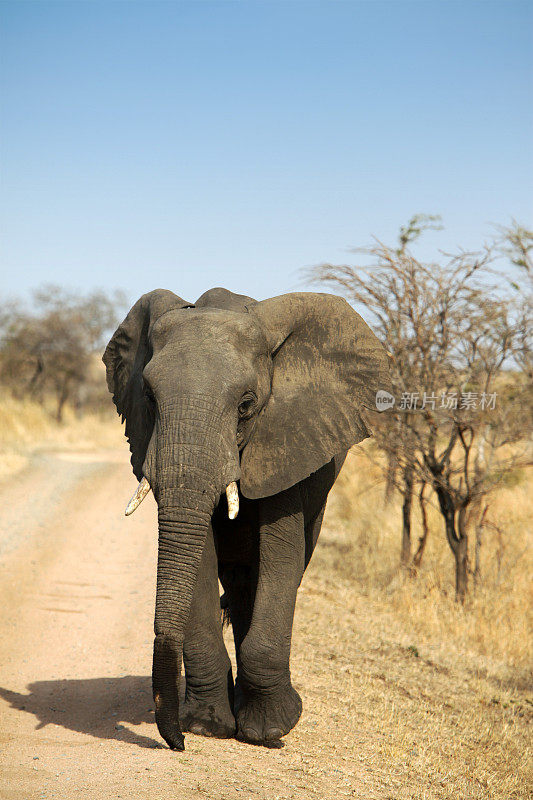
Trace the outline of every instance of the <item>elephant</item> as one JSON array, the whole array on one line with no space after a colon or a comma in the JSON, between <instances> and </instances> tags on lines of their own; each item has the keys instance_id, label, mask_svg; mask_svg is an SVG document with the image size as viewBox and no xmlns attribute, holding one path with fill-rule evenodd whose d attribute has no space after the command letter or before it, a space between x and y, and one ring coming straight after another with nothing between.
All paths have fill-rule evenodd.
<instances>
[{"instance_id":1,"label":"elephant","mask_svg":"<svg viewBox=\"0 0 533 800\"><path fill-rule=\"evenodd\" d=\"M129 441L132 469L140 484L125 512L131 513L150 489L158 506L158 550L152 679L156 723L161 736L172 750L184 750L184 731L274 747L298 723L303 701L292 685L289 661L297 589L316 545L328 496L350 447L371 435L362 409L376 409L376 392L390 388L388 355L379 340L346 300L336 295L310 292L289 293L261 301L219 287L206 292L192 305L168 290L158 289L145 294L135 303L110 340L103 357L109 388ZM223 637L221 605L232 626L237 666L235 681ZM185 673L184 700L180 709L179 690L182 662Z\"/></svg>"}]
</instances>

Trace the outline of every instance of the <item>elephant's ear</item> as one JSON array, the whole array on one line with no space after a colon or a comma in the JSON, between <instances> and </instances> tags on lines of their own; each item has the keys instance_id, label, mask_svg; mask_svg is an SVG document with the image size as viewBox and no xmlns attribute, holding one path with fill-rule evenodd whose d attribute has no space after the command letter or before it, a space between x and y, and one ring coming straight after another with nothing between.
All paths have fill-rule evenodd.
<instances>
[{"instance_id":1,"label":"elephant's ear","mask_svg":"<svg viewBox=\"0 0 533 800\"><path fill-rule=\"evenodd\" d=\"M158 289L144 295L137 301L110 340L103 356L106 369L107 385L122 421L126 421L125 432L129 442L133 472L140 481L142 477L142 467L152 433L154 421L152 408L146 400L143 384L142 373L152 354L148 333L150 327L161 315L170 310L186 307L190 305L170 291Z\"/></svg>"},{"instance_id":2,"label":"elephant's ear","mask_svg":"<svg viewBox=\"0 0 533 800\"><path fill-rule=\"evenodd\" d=\"M314 293L292 293L260 302L248 311L254 315L268 340L273 358L273 375L271 396L259 415L251 438L243 451L241 465L241 490L246 497L254 499L275 494L297 483L370 434L361 415L361 408L366 407L376 410L376 393L379 389L390 391L389 363L386 351L365 322L344 299L334 295Z\"/></svg>"}]
</instances>

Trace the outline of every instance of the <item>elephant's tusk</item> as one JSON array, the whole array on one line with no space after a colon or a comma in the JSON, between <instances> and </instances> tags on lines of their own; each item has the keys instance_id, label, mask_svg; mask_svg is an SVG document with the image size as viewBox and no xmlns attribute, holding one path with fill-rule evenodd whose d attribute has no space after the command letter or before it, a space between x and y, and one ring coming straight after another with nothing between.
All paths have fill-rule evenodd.
<instances>
[{"instance_id":1,"label":"elephant's tusk","mask_svg":"<svg viewBox=\"0 0 533 800\"><path fill-rule=\"evenodd\" d=\"M239 503L238 488L235 480L227 486L226 490L226 494L228 506L228 516L231 521L236 518L238 514L239 510Z\"/></svg>"},{"instance_id":2,"label":"elephant's tusk","mask_svg":"<svg viewBox=\"0 0 533 800\"><path fill-rule=\"evenodd\" d=\"M125 515L128 516L132 514L137 508L151 489L150 485L146 477L143 477L125 510Z\"/></svg>"}]
</instances>

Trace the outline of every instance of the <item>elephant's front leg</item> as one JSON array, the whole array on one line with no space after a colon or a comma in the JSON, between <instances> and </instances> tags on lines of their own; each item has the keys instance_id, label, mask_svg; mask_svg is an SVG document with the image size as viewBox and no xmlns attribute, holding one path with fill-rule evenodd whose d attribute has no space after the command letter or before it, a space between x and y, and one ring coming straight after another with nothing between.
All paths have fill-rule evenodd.
<instances>
[{"instance_id":1,"label":"elephant's front leg","mask_svg":"<svg viewBox=\"0 0 533 800\"><path fill-rule=\"evenodd\" d=\"M211 531L207 537L194 591L190 615L186 629L183 654L186 680L185 700L180 710L180 715L182 730L202 735L226 738L233 736L236 728L233 712L233 680L230 660L223 641L218 583L217 559Z\"/></svg>"},{"instance_id":2,"label":"elephant's front leg","mask_svg":"<svg viewBox=\"0 0 533 800\"><path fill-rule=\"evenodd\" d=\"M302 707L301 698L291 685L289 664L292 628L296 596L305 566L305 549L304 522L299 487L294 487L274 497L260 501L260 540L259 573L251 625L240 649L236 690L236 713L239 738L256 743L266 743L278 740L295 726L301 714Z\"/></svg>"}]
</instances>

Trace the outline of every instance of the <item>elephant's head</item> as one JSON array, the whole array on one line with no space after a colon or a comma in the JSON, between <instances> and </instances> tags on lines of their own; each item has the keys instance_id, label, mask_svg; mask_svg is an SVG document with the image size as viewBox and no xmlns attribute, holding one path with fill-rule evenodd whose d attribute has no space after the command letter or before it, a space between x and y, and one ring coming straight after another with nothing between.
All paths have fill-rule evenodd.
<instances>
[{"instance_id":1,"label":"elephant's head","mask_svg":"<svg viewBox=\"0 0 533 800\"><path fill-rule=\"evenodd\" d=\"M159 539L153 677L156 718L160 732L171 747L181 748L183 740L177 723L178 687L183 641L198 567L213 512L230 485L229 512L237 514L233 483L240 480L240 492L250 500L273 495L304 479L338 454L370 435L360 413L363 406L375 409L376 390L389 387L387 356L382 346L359 315L340 296L312 293L293 293L260 302L216 288L202 296L194 306L166 290L156 290L141 297L112 337L104 355L108 385L119 413L125 421L133 471L146 490L151 487L158 505Z\"/></svg>"}]
</instances>

